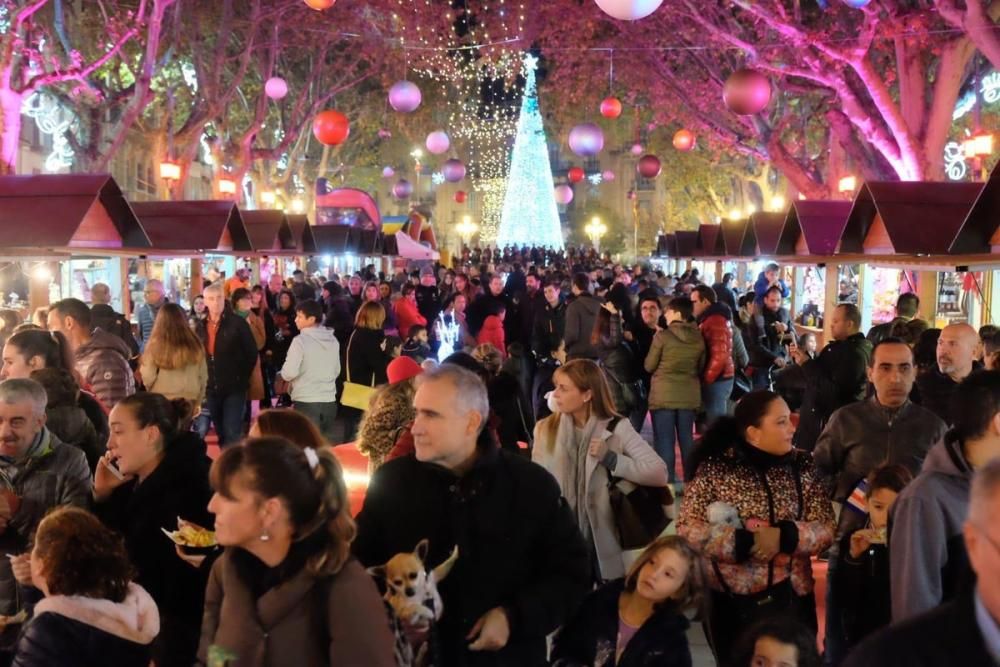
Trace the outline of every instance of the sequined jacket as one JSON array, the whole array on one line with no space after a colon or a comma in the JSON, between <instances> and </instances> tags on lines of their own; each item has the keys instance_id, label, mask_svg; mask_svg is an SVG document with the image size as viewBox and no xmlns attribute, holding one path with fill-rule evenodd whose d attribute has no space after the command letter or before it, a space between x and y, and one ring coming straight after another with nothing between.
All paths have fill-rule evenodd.
<instances>
[{"instance_id":1,"label":"sequined jacket","mask_svg":"<svg viewBox=\"0 0 1000 667\"><path fill-rule=\"evenodd\" d=\"M769 578L774 585L790 577L793 589L799 596L810 593L814 586L810 557L823 551L831 545L834 533L834 515L827 491L819 480L810 454L798 449L779 459L762 454L749 445L742 443L732 446L700 465L694 478L685 489L676 531L701 553L711 589L739 594L757 593L767 589ZM754 536L748 529L755 519L782 529L781 552L770 561L757 560L750 554ZM727 503L738 511L742 527L709 524L708 507L716 501Z\"/></svg>"}]
</instances>

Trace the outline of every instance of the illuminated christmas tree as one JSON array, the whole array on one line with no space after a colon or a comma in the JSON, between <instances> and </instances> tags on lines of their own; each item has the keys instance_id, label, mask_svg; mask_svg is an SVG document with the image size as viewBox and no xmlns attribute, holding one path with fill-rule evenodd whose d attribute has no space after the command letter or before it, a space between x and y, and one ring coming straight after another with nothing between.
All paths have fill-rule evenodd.
<instances>
[{"instance_id":1,"label":"illuminated christmas tree","mask_svg":"<svg viewBox=\"0 0 1000 667\"><path fill-rule=\"evenodd\" d=\"M546 138L539 109L535 76L537 58L527 53L524 60L525 85L499 230L496 243L500 247L511 245L526 245L547 246L559 249L563 248L563 236L555 198Z\"/></svg>"}]
</instances>

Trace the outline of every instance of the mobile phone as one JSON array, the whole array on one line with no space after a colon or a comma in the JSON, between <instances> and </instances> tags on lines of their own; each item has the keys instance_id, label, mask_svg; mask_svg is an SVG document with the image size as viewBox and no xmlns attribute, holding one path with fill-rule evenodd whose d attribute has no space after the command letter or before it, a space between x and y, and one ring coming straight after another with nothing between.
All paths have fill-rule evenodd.
<instances>
[{"instance_id":1,"label":"mobile phone","mask_svg":"<svg viewBox=\"0 0 1000 667\"><path fill-rule=\"evenodd\" d=\"M110 472L120 481L125 478L124 474L120 471L117 465L116 461L108 461L104 464Z\"/></svg>"}]
</instances>

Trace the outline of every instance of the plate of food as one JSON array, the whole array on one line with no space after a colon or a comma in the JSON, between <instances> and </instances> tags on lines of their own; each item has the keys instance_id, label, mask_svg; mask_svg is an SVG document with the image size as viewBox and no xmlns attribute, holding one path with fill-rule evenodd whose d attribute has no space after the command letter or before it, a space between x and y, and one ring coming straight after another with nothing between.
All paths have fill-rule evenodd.
<instances>
[{"instance_id":1,"label":"plate of food","mask_svg":"<svg viewBox=\"0 0 1000 667\"><path fill-rule=\"evenodd\" d=\"M178 530L170 531L165 528L160 528L167 537L186 552L193 554L207 554L218 548L215 532L178 518Z\"/></svg>"}]
</instances>

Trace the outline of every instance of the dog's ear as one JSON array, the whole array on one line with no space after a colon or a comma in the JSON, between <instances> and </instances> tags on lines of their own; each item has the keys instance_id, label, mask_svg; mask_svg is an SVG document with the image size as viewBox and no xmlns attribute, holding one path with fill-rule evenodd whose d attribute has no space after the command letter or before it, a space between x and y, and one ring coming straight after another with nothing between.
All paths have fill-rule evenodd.
<instances>
[{"instance_id":1,"label":"dog's ear","mask_svg":"<svg viewBox=\"0 0 1000 667\"><path fill-rule=\"evenodd\" d=\"M377 579L386 580L386 565L381 565L379 566L374 566L367 569L367 572L373 577Z\"/></svg>"},{"instance_id":2,"label":"dog's ear","mask_svg":"<svg viewBox=\"0 0 1000 667\"><path fill-rule=\"evenodd\" d=\"M458 558L459 552L458 546L456 545L448 559L435 568L432 573L435 582L441 582L450 572Z\"/></svg>"},{"instance_id":3,"label":"dog's ear","mask_svg":"<svg viewBox=\"0 0 1000 667\"><path fill-rule=\"evenodd\" d=\"M420 541L415 548L414 552L422 562L426 562L427 555L429 550L429 541L425 538Z\"/></svg>"}]
</instances>

